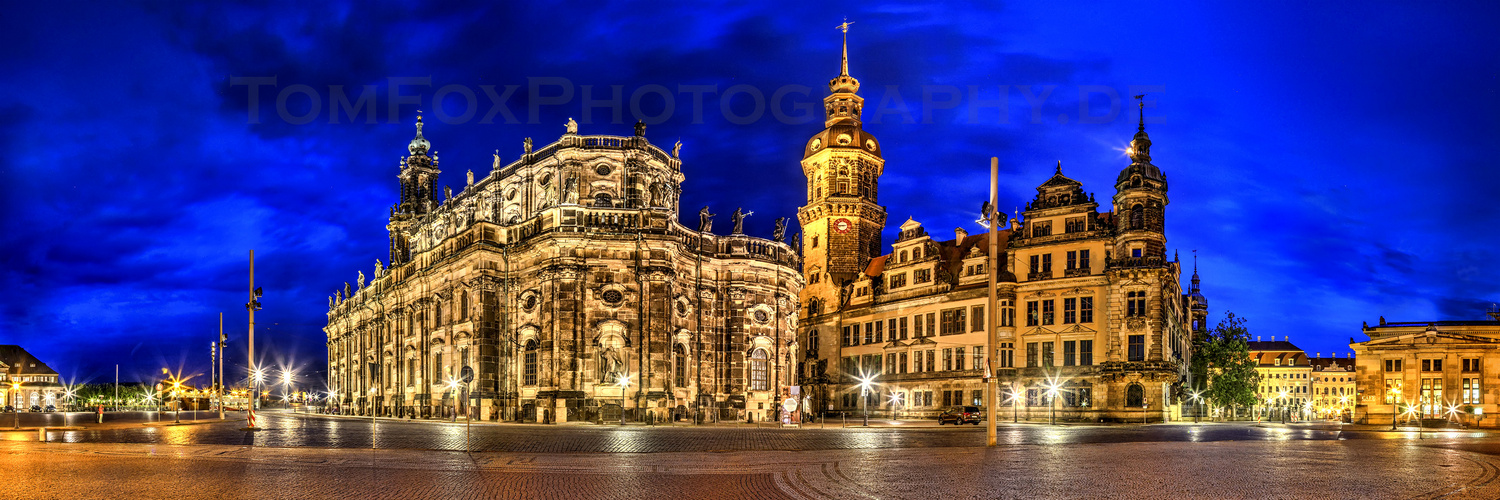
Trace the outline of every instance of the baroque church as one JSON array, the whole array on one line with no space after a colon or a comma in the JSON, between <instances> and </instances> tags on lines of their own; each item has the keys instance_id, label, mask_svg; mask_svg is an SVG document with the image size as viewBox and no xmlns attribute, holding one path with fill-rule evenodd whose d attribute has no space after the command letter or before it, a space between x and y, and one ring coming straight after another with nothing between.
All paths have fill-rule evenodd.
<instances>
[{"instance_id":1,"label":"baroque church","mask_svg":"<svg viewBox=\"0 0 1500 500\"><path fill-rule=\"evenodd\" d=\"M683 178L678 144L668 152L649 142L639 122L633 136L581 135L571 118L557 141L534 149L529 137L518 160L502 165L498 150L489 175L477 180L469 170L465 186L457 193L438 187L439 159L424 135L420 116L399 170L400 200L389 208L388 264L375 260L369 281L362 272L330 297L327 316L328 384L342 413L424 418L462 413L477 419L558 423L570 421L772 420L795 377L797 302L803 283L799 256L783 239L785 221L779 221L773 241L744 235L742 212L736 211L728 234L713 233L713 216L705 206L694 228L680 222L678 204Z\"/></svg>"},{"instance_id":2,"label":"baroque church","mask_svg":"<svg viewBox=\"0 0 1500 500\"><path fill-rule=\"evenodd\" d=\"M1178 399L1188 385L1188 362L1194 336L1204 331L1207 309L1195 269L1189 291L1181 290L1181 262L1166 254L1165 213L1169 201L1167 175L1153 163L1143 117L1128 151L1130 163L1120 170L1105 208L1079 182L1064 175L1060 164L1036 189L1036 195L1012 221L1000 214L997 280L999 344L987 353L989 233L969 234L960 227L949 237L930 233L918 221L907 219L889 249L880 241L887 214L880 202L878 181L885 168L881 143L862 127L860 82L850 75L846 34L841 73L828 84L825 127L805 143L801 165L807 180L807 203L798 213L803 232L805 286L802 290L799 336L806 348L800 374L808 405L820 411L849 412L901 418L935 416L946 407L983 405L987 371L992 368L1000 383L1001 417L1101 421L1163 421L1181 413Z\"/></svg>"}]
</instances>

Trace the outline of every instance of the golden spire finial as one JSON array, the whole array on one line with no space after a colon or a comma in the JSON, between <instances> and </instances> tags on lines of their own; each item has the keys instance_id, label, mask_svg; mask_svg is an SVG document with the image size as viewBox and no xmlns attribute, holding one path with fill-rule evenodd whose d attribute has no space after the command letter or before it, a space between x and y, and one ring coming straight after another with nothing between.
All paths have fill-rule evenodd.
<instances>
[{"instance_id":1,"label":"golden spire finial","mask_svg":"<svg viewBox=\"0 0 1500 500\"><path fill-rule=\"evenodd\" d=\"M843 23L836 26L836 29L840 29L843 34L843 46L840 76L849 76L848 66L847 43L847 34L849 26L854 23L847 20L847 16Z\"/></svg>"}]
</instances>

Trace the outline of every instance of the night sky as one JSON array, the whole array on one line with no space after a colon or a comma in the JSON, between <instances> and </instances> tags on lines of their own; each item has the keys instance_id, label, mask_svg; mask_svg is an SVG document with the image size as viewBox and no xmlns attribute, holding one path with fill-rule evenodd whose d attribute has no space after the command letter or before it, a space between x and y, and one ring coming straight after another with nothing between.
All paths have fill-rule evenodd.
<instances>
[{"instance_id":1,"label":"night sky","mask_svg":"<svg viewBox=\"0 0 1500 500\"><path fill-rule=\"evenodd\" d=\"M256 283L265 289L256 342L267 363L321 373L327 296L387 256L384 223L398 190L396 175L419 108L448 185L461 189L467 169L487 176L495 149L506 163L520 155L523 137L550 144L573 116L584 134L629 135L636 117L648 118L647 138L664 148L683 141L684 213L712 204L723 228L735 206L753 210L746 232L769 237L774 217L793 217L805 198L799 148L822 127L819 103L840 63L838 23L849 18L850 72L864 84L866 129L880 138L887 161L880 196L889 213L886 245L908 216L945 238L959 225L973 233L992 155L1001 158L1001 209L1022 207L1057 164L1105 203L1138 120L1132 95L1145 92L1153 160L1169 176L1168 242L1190 273L1194 249L1214 323L1228 310L1248 318L1252 336L1287 337L1310 353L1346 353L1362 322L1479 319L1500 296L1500 95L1499 4L1488 2L1307 8L1295 2L1223 6L1218 2L1072 7L1050 2L939 7L863 2L657 6L657 2L599 7L586 4L404 2L378 7L331 2L202 6L22 2L9 4L0 29L0 173L0 342L21 344L71 380L96 381L149 377L163 367L204 374L220 311L231 334L231 366L244 366L247 250L256 249ZM620 120L605 102L583 117L583 86L606 102L620 88ZM351 117L337 98L356 102L367 85L373 100ZM486 88L501 96L514 87L497 112Z\"/></svg>"}]
</instances>

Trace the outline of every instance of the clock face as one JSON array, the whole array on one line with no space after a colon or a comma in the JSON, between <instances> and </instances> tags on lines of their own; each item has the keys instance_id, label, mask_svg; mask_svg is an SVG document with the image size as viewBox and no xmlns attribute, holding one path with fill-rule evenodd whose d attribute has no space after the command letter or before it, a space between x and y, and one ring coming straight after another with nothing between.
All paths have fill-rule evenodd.
<instances>
[{"instance_id":1,"label":"clock face","mask_svg":"<svg viewBox=\"0 0 1500 500\"><path fill-rule=\"evenodd\" d=\"M838 232L843 233L848 232L850 226L850 222L846 219L839 219L834 223L834 227Z\"/></svg>"}]
</instances>

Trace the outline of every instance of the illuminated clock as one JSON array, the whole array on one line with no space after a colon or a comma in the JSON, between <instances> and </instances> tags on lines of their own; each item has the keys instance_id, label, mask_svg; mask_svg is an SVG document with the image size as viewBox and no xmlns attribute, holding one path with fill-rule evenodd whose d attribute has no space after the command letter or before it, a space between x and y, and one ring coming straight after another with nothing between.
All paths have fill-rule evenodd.
<instances>
[{"instance_id":1,"label":"illuminated clock","mask_svg":"<svg viewBox=\"0 0 1500 500\"><path fill-rule=\"evenodd\" d=\"M834 228L837 232L842 233L847 233L850 228L850 222L846 219L840 219L834 221Z\"/></svg>"}]
</instances>

